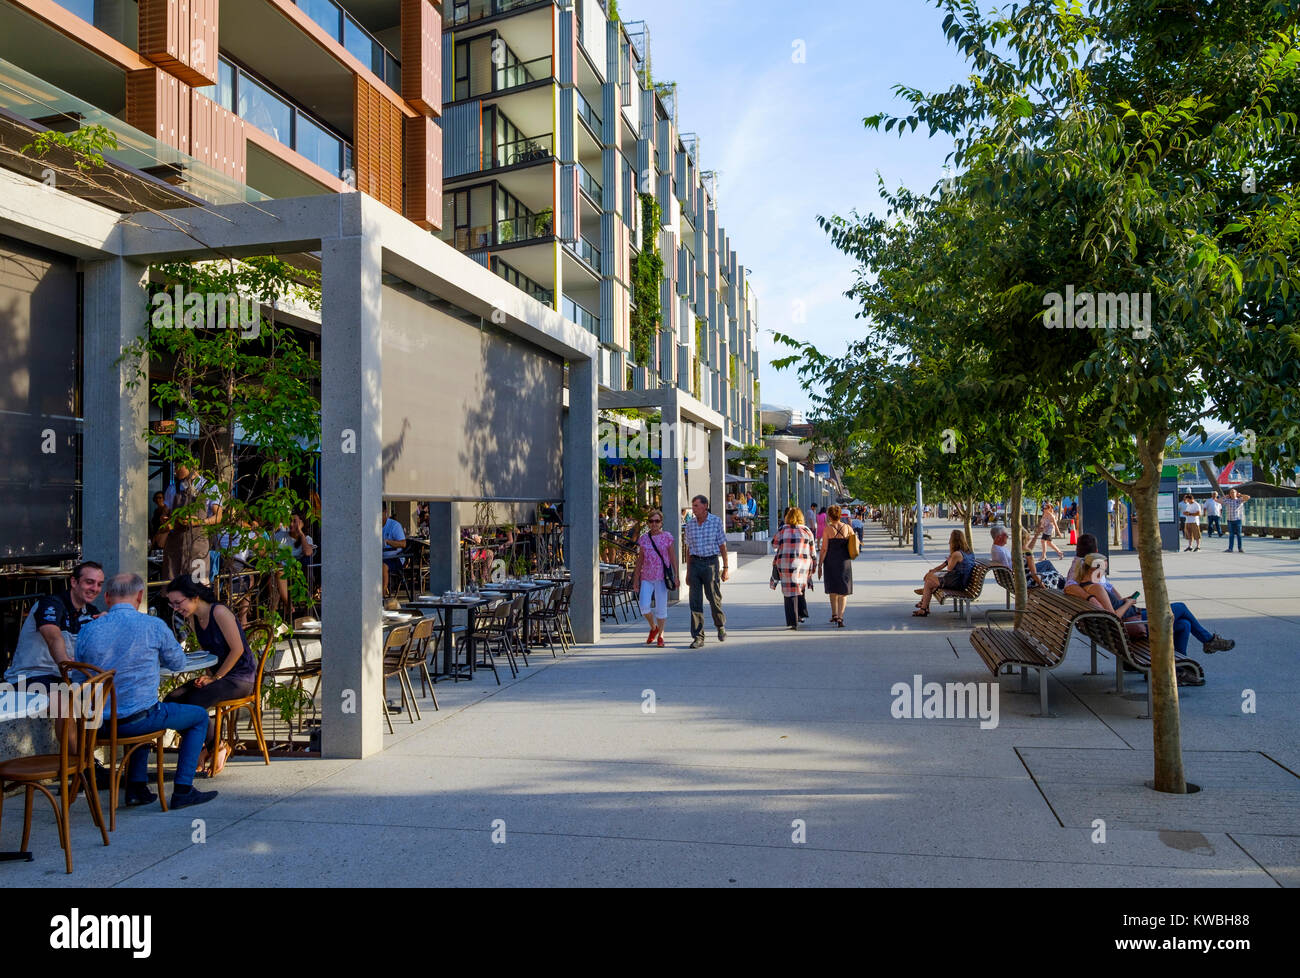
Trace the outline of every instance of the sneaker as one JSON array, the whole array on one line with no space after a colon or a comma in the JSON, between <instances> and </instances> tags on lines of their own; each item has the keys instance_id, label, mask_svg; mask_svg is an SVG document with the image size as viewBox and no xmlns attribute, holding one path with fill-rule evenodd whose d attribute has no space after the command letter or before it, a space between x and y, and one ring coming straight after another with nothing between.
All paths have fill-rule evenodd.
<instances>
[{"instance_id":1,"label":"sneaker","mask_svg":"<svg viewBox=\"0 0 1300 978\"><path fill-rule=\"evenodd\" d=\"M124 807L133 807L151 804L157 800L157 796L150 791L146 783L126 784Z\"/></svg>"},{"instance_id":2,"label":"sneaker","mask_svg":"<svg viewBox=\"0 0 1300 978\"><path fill-rule=\"evenodd\" d=\"M183 793L175 789L170 804L170 809L176 809L188 807L205 803L216 798L218 794L217 790L203 791L191 787L190 791Z\"/></svg>"},{"instance_id":3,"label":"sneaker","mask_svg":"<svg viewBox=\"0 0 1300 978\"><path fill-rule=\"evenodd\" d=\"M725 642L726 638L726 631L724 627L719 627L717 631L717 635L719 642Z\"/></svg>"},{"instance_id":4,"label":"sneaker","mask_svg":"<svg viewBox=\"0 0 1300 978\"><path fill-rule=\"evenodd\" d=\"M657 647L661 648L665 647L664 639L662 633L660 633L657 638Z\"/></svg>"},{"instance_id":5,"label":"sneaker","mask_svg":"<svg viewBox=\"0 0 1300 978\"><path fill-rule=\"evenodd\" d=\"M694 649L699 649L704 647L704 638L701 636L694 639L690 644L689 648Z\"/></svg>"},{"instance_id":6,"label":"sneaker","mask_svg":"<svg viewBox=\"0 0 1300 978\"><path fill-rule=\"evenodd\" d=\"M1227 651L1235 648L1235 641L1221 637L1216 632L1211 639L1203 643L1203 650L1205 654L1212 654L1219 651Z\"/></svg>"}]
</instances>

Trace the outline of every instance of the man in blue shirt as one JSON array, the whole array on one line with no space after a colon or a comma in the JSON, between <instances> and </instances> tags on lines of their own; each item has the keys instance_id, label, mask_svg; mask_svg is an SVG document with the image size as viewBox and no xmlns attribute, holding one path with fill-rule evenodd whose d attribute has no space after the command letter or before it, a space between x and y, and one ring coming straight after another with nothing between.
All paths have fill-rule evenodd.
<instances>
[{"instance_id":1,"label":"man in blue shirt","mask_svg":"<svg viewBox=\"0 0 1300 978\"><path fill-rule=\"evenodd\" d=\"M186 655L170 629L159 619L140 612L146 586L138 574L115 574L104 591L108 612L82 627L77 650L78 660L105 670L114 670L118 736L129 737L170 729L181 733L171 808L182 808L210 801L218 795L218 791L198 791L193 785L197 762L208 733L208 716L206 708L185 704L159 702L160 665L176 671L186 668ZM132 754L127 773L126 806L149 804L157 799L147 786L148 751L140 748Z\"/></svg>"},{"instance_id":2,"label":"man in blue shirt","mask_svg":"<svg viewBox=\"0 0 1300 978\"><path fill-rule=\"evenodd\" d=\"M390 574L395 576L400 580L402 572L402 564L401 555L405 547L406 539L402 526L396 519L390 517L388 504L384 504L381 513L383 524L382 532L383 544L382 558L383 562L383 592L386 598L389 592L389 584Z\"/></svg>"},{"instance_id":3,"label":"man in blue shirt","mask_svg":"<svg viewBox=\"0 0 1300 978\"><path fill-rule=\"evenodd\" d=\"M717 515L710 513L708 499L701 494L692 499L693 518L688 518L684 527L685 547L689 559L687 577L691 615L692 649L703 648L704 642L703 602L707 596L719 641L726 641L726 616L722 608L721 593L719 581L719 557L722 561L721 582L727 581L729 574L725 534L722 521Z\"/></svg>"}]
</instances>

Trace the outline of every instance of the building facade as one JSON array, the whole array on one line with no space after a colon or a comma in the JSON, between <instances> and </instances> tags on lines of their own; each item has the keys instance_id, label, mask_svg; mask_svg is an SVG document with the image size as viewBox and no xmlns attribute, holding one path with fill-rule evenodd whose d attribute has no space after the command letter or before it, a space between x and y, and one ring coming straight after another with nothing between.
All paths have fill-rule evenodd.
<instances>
[{"instance_id":1,"label":"building facade","mask_svg":"<svg viewBox=\"0 0 1300 978\"><path fill-rule=\"evenodd\" d=\"M608 392L678 387L724 418L724 438L733 445L758 442L757 302L719 218L715 175L701 169L698 137L679 131L676 86L653 81L648 27L611 18L604 0L465 0L446 4L443 11L442 76L444 193L441 238L601 339L600 384Z\"/></svg>"}]
</instances>

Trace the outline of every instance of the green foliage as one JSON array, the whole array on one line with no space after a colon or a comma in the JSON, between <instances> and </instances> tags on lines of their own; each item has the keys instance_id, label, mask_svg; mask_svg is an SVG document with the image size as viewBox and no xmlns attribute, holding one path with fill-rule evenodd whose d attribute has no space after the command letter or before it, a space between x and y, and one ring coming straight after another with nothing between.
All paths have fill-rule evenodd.
<instances>
[{"instance_id":1,"label":"green foliage","mask_svg":"<svg viewBox=\"0 0 1300 978\"><path fill-rule=\"evenodd\" d=\"M192 440L182 440L169 433L145 431L153 452L173 466L187 465L207 487L207 499L221 506L220 522L210 528L214 538L229 533L232 546L220 548L223 557L250 546L250 566L262 575L280 572L297 602L307 601L306 581L287 545L274 543L270 535L296 512L307 519L307 504L291 484L312 477L320 438L319 402L314 390L320 379L319 366L288 326L260 313L260 307L295 301L320 309L319 277L271 256L235 262L169 263L153 266L149 331L123 351L121 360L135 367L130 389L152 382L152 398L180 430L196 433ZM179 285L183 295L252 297L259 305L257 336L210 321L208 315L222 310L203 303L199 309L181 311L171 302ZM204 515L206 500L198 500L172 513L182 521ZM238 480L235 463L235 439L237 430L242 444Z\"/></svg>"},{"instance_id":2,"label":"green foliage","mask_svg":"<svg viewBox=\"0 0 1300 978\"><path fill-rule=\"evenodd\" d=\"M291 724L301 712L311 707L314 703L313 698L298 686L270 683L263 685L262 696L265 709L278 712L282 721L287 724Z\"/></svg>"},{"instance_id":3,"label":"green foliage","mask_svg":"<svg viewBox=\"0 0 1300 978\"><path fill-rule=\"evenodd\" d=\"M653 343L660 327L661 313L661 287L664 265L658 246L658 237L662 212L655 195L643 192L640 196L642 209L642 236L641 249L632 261L632 295L634 304L630 325L633 357L640 365L648 365L653 358Z\"/></svg>"},{"instance_id":4,"label":"green foliage","mask_svg":"<svg viewBox=\"0 0 1300 978\"><path fill-rule=\"evenodd\" d=\"M93 124L69 133L50 131L37 133L31 142L23 146L19 152L43 158L56 148L74 153L74 164L78 170L85 171L104 165L103 151L119 149L116 134L102 125Z\"/></svg>"}]
</instances>

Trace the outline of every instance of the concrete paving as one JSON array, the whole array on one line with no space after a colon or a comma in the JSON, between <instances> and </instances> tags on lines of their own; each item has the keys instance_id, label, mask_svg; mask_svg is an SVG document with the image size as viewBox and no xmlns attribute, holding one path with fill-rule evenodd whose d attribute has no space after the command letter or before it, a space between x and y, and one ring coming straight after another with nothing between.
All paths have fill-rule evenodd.
<instances>
[{"instance_id":1,"label":"concrete paving","mask_svg":"<svg viewBox=\"0 0 1300 978\"><path fill-rule=\"evenodd\" d=\"M928 620L909 617L923 568L936 562L951 524L938 522L926 560L889 544L879 529L869 531L844 629L832 628L823 591L810 595L811 622L796 634L784 630L780 598L767 587L769 560L749 559L723 590L729 616L728 641L689 651L686 607L672 608L670 648L646 648L642 625L609 626L601 644L556 660L543 651L517 681L440 684L441 710L412 725L399 718L382 754L360 761L235 759L215 782L222 797L199 809L165 815L156 809L120 811L111 847L103 848L83 806L74 811L75 874L66 877L52 822L41 810L33 834L36 862L0 864L5 886L382 885L1300 886L1300 687L1295 666L1300 640L1300 542L1247 540L1247 554L1227 556L1208 539L1202 553L1167 555L1171 591L1211 628L1237 640L1236 650L1203 658L1209 683L1180 691L1187 776L1204 790L1176 798L1148 790L1152 754L1142 679L1129 676L1127 695L1116 695L1110 660L1089 676L1089 650L1080 638L1049 684L1053 717L1038 717L1038 693L1021 694L1018 677L1001 677L996 728L971 719L895 719L894 684L991 682L957 618L939 607ZM1135 556L1115 555L1111 573L1121 590L1140 587ZM16 847L22 803L10 798L0 848ZM1003 594L991 581L977 610L1003 607Z\"/></svg>"}]
</instances>

